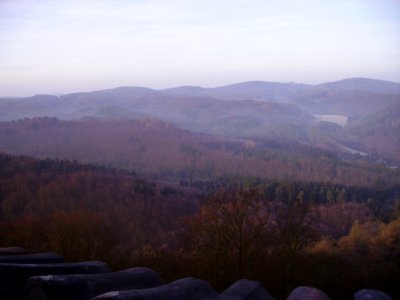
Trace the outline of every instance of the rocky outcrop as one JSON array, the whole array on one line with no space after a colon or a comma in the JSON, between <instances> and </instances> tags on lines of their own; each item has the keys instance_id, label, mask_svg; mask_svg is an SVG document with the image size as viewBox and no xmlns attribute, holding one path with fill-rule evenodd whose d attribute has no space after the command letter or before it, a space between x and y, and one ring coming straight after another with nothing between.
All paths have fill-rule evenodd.
<instances>
[{"instance_id":1,"label":"rocky outcrop","mask_svg":"<svg viewBox=\"0 0 400 300\"><path fill-rule=\"evenodd\" d=\"M357 291L354 295L354 300L393 300L393 298L381 291L375 290L365 289Z\"/></svg>"},{"instance_id":2,"label":"rocky outcrop","mask_svg":"<svg viewBox=\"0 0 400 300\"><path fill-rule=\"evenodd\" d=\"M110 272L110 270L104 262L93 262L67 263L41 264L29 264L7 263L0 263L0 293L4 298L2 299L18 299L27 295L27 281L30 277L35 276L53 274L88 274Z\"/></svg>"},{"instance_id":3,"label":"rocky outcrop","mask_svg":"<svg viewBox=\"0 0 400 300\"><path fill-rule=\"evenodd\" d=\"M20 247L3 247L5 248L0 248L0 255L19 255L26 254L30 253L25 249Z\"/></svg>"},{"instance_id":4,"label":"rocky outcrop","mask_svg":"<svg viewBox=\"0 0 400 300\"><path fill-rule=\"evenodd\" d=\"M217 298L218 294L210 285L208 282L195 278L185 278L172 282L172 283L163 285L159 287L147 289L124 291L119 291L106 293L95 298L95 300L144 300L142 299L151 300L161 300L166 299L182 300L191 299L196 300L205 299L213 299Z\"/></svg>"},{"instance_id":5,"label":"rocky outcrop","mask_svg":"<svg viewBox=\"0 0 400 300\"><path fill-rule=\"evenodd\" d=\"M242 279L233 284L220 295L217 299L220 300L275 300L264 288L260 282L250 280Z\"/></svg>"},{"instance_id":6,"label":"rocky outcrop","mask_svg":"<svg viewBox=\"0 0 400 300\"><path fill-rule=\"evenodd\" d=\"M331 298L322 291L318 289L310 287L305 286L301 286L297 288L296 288L292 291L287 299L288 300L332 300Z\"/></svg>"},{"instance_id":7,"label":"rocky outcrop","mask_svg":"<svg viewBox=\"0 0 400 300\"><path fill-rule=\"evenodd\" d=\"M90 299L101 294L111 291L120 291L136 289L143 289L155 287L162 285L163 283L157 273L152 270L145 268L132 268L122 271L109 273L93 274L54 275L40 276L31 277L28 282L28 289L30 293L26 300L67 300L71 299L78 300Z\"/></svg>"},{"instance_id":8,"label":"rocky outcrop","mask_svg":"<svg viewBox=\"0 0 400 300\"><path fill-rule=\"evenodd\" d=\"M236 282L219 295L206 281L194 278L186 278L165 284L154 271L146 268L133 268L113 273L104 262L96 262L62 263L63 259L60 255L53 253L28 254L27 250L17 247L9 248L0 248L0 299L51 300L90 300L156 300L198 300L202 299L225 300L275 300L259 282L243 279ZM319 289L311 287L298 287L291 292L287 300L330 300L331 298ZM359 290L354 295L354 300L394 300L390 296L381 291L373 290Z\"/></svg>"},{"instance_id":9,"label":"rocky outcrop","mask_svg":"<svg viewBox=\"0 0 400 300\"><path fill-rule=\"evenodd\" d=\"M292 291L287 299L288 300L331 300L331 298L325 294L325 293L320 290L316 288L308 287L298 287Z\"/></svg>"},{"instance_id":10,"label":"rocky outcrop","mask_svg":"<svg viewBox=\"0 0 400 300\"><path fill-rule=\"evenodd\" d=\"M58 263L63 263L65 259L61 256L55 253L37 253L39 254L35 254L13 255L8 255L0 256L0 263L9 263L30 264L37 264Z\"/></svg>"}]
</instances>

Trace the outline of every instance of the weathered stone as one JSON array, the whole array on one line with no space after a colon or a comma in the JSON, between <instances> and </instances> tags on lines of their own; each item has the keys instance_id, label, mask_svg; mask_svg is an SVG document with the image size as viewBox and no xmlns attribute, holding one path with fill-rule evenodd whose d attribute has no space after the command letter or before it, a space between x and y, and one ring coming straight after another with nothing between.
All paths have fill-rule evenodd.
<instances>
[{"instance_id":1,"label":"weathered stone","mask_svg":"<svg viewBox=\"0 0 400 300\"><path fill-rule=\"evenodd\" d=\"M3 247L5 248L0 248L0 256L5 255L21 255L30 253L25 249L20 247Z\"/></svg>"},{"instance_id":2,"label":"weathered stone","mask_svg":"<svg viewBox=\"0 0 400 300\"><path fill-rule=\"evenodd\" d=\"M0 256L0 263L8 263L29 264L37 264L58 263L62 263L64 262L64 258L56 253L50 253L52 252L48 253L29 254L19 255L8 255Z\"/></svg>"},{"instance_id":3,"label":"weathered stone","mask_svg":"<svg viewBox=\"0 0 400 300\"><path fill-rule=\"evenodd\" d=\"M54 275L31 277L28 281L29 296L25 299L46 300L67 300L72 299L77 300L90 299L98 295L111 291L119 290L120 291L125 290L151 288L164 284L157 273L152 270L145 268L132 268L125 270L111 273L95 274Z\"/></svg>"},{"instance_id":4,"label":"weathered stone","mask_svg":"<svg viewBox=\"0 0 400 300\"><path fill-rule=\"evenodd\" d=\"M119 291L108 292L92 299L98 300L112 299L115 300L165 300L200 300L215 299L219 294L210 286L208 282L194 278L183 278L185 279L178 280L169 284L163 285L159 287L139 290Z\"/></svg>"},{"instance_id":5,"label":"weathered stone","mask_svg":"<svg viewBox=\"0 0 400 300\"><path fill-rule=\"evenodd\" d=\"M331 300L331 298L325 294L325 293L320 290L316 288L308 287L298 287L292 291L287 299L288 300Z\"/></svg>"},{"instance_id":6,"label":"weathered stone","mask_svg":"<svg viewBox=\"0 0 400 300\"><path fill-rule=\"evenodd\" d=\"M54 274L89 274L110 272L110 270L105 263L93 261L94 262L66 263L42 264L24 264L4 263L0 263L0 295L2 299L17 299L21 298L27 294L26 286L28 278L35 276Z\"/></svg>"},{"instance_id":7,"label":"weathered stone","mask_svg":"<svg viewBox=\"0 0 400 300\"><path fill-rule=\"evenodd\" d=\"M264 288L260 282L249 280L243 279L238 281L233 284L220 295L217 299L220 300L275 300Z\"/></svg>"},{"instance_id":8,"label":"weathered stone","mask_svg":"<svg viewBox=\"0 0 400 300\"><path fill-rule=\"evenodd\" d=\"M375 290L365 289L357 291L354 295L354 300L393 300L393 298L381 291Z\"/></svg>"}]
</instances>

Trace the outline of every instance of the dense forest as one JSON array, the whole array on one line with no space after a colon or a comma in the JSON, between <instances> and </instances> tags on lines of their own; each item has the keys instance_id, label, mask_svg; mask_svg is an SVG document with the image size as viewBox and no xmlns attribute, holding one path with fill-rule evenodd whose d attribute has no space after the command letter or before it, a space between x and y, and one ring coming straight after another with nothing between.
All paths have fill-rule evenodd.
<instances>
[{"instance_id":1,"label":"dense forest","mask_svg":"<svg viewBox=\"0 0 400 300\"><path fill-rule=\"evenodd\" d=\"M67 159L133 171L140 175L149 176L169 181L205 179L224 176L257 177L305 181L315 181L369 187L390 187L400 182L400 169L390 169L387 165L356 155L344 154L319 148L282 138L258 140L212 136L180 129L161 121L148 119L140 120L124 120L102 121L97 120L75 121L63 121L53 118L34 118L0 123L0 150L8 154L29 155L40 158Z\"/></svg>"},{"instance_id":2,"label":"dense forest","mask_svg":"<svg viewBox=\"0 0 400 300\"><path fill-rule=\"evenodd\" d=\"M195 276L210 281L216 289L222 290L236 280L243 277L261 281L270 293L282 299L296 286L307 285L318 287L332 297L340 299L349 298L356 289L373 288L384 290L396 298L400 295L398 280L400 273L400 186L372 188L322 182L282 180L260 178L246 179L226 176L213 179L170 183L145 179L131 172L64 160L39 160L28 157L2 154L0 158L0 239L4 246L23 246L35 251L57 251L69 261L91 259L104 260L115 269L138 265L152 267L168 280L190 276Z\"/></svg>"}]
</instances>

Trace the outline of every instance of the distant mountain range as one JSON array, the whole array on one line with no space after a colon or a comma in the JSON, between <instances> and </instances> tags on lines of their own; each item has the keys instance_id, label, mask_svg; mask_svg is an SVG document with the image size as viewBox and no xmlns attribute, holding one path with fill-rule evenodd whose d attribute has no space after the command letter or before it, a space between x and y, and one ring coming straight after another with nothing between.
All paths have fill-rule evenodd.
<instances>
[{"instance_id":1,"label":"distant mountain range","mask_svg":"<svg viewBox=\"0 0 400 300\"><path fill-rule=\"evenodd\" d=\"M315 146L337 150L350 146L358 147L360 151L381 155L386 159L400 161L399 153L383 150L387 145L389 149L400 149L400 137L398 125L399 114L398 109L391 110L390 107L397 107L400 102L400 83L362 78L351 78L338 81L314 85L307 84L251 81L213 88L207 88L192 86L184 86L162 90L155 90L143 87L120 87L112 89L68 94L60 96L44 95L22 98L0 98L0 121L10 121L24 118L43 117L55 117L62 120L85 120L89 119L108 120L131 119L157 119L191 131L217 135L261 139L276 137L290 139ZM383 145L376 146L366 134L373 131L375 136L379 135L382 125L368 120L375 120L375 114L385 114L385 137ZM332 123L328 125L326 121L335 120L335 117L321 118L320 115L337 115L343 120L348 120L348 124L343 127ZM363 128L362 140L354 133L359 126ZM391 114L380 113L389 109Z\"/></svg>"},{"instance_id":2,"label":"distant mountain range","mask_svg":"<svg viewBox=\"0 0 400 300\"><path fill-rule=\"evenodd\" d=\"M352 78L338 81L315 85L256 81L245 82L213 88L206 88L191 86L184 86L162 90L157 90L141 87L120 87L112 89L89 92L67 94L60 96L40 95L24 98L0 98L0 105L1 111L0 120L8 120L35 115L39 113L46 115L50 113L66 119L78 119L84 117L99 117L95 114L105 117L102 113L104 107L109 108L113 107L110 112L110 117L126 117L131 113L135 114L141 111L136 105L136 101L141 100L145 97L147 102L171 102L182 100L188 107L195 98L196 103L200 101L210 102L210 98L229 101L238 101L251 100L259 102L289 103L294 104L303 109L310 110L314 113L329 114L343 114L347 116L364 115L380 109L387 105L395 104L399 99L400 89L400 83L362 78Z\"/></svg>"}]
</instances>

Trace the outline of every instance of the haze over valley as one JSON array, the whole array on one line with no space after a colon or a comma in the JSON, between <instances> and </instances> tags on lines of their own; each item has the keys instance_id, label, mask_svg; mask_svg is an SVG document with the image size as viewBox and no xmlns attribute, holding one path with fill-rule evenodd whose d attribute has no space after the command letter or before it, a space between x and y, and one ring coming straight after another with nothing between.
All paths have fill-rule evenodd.
<instances>
[{"instance_id":1,"label":"haze over valley","mask_svg":"<svg viewBox=\"0 0 400 300\"><path fill-rule=\"evenodd\" d=\"M169 0L77 0L61 1L1 0L0 5L0 299L68 300L73 299L181 299L330 300L334 299L375 300L400 299L400 52L400 2L396 0L295 0Z\"/></svg>"},{"instance_id":2,"label":"haze over valley","mask_svg":"<svg viewBox=\"0 0 400 300\"><path fill-rule=\"evenodd\" d=\"M388 165L395 166L400 162L399 122L400 92L400 84L396 83L362 78L353 78L330 83L315 85L253 81L212 88L189 87L185 86L163 90L157 90L141 87L123 87L107 90L61 95L37 95L26 98L0 98L0 121L20 120L26 118L48 117L71 121L100 120L105 122L113 120L159 120L192 132L208 134L223 137L247 139L255 144L271 140L284 140L339 153L352 152L367 153L372 159L387 161ZM12 144L6 145L8 140L5 135L0 146L13 152ZM32 154L27 146L20 154ZM10 130L18 124L9 123L6 127ZM49 154L54 157L49 146ZM5 128L1 133L7 135ZM59 158L71 158L66 155Z\"/></svg>"}]
</instances>

